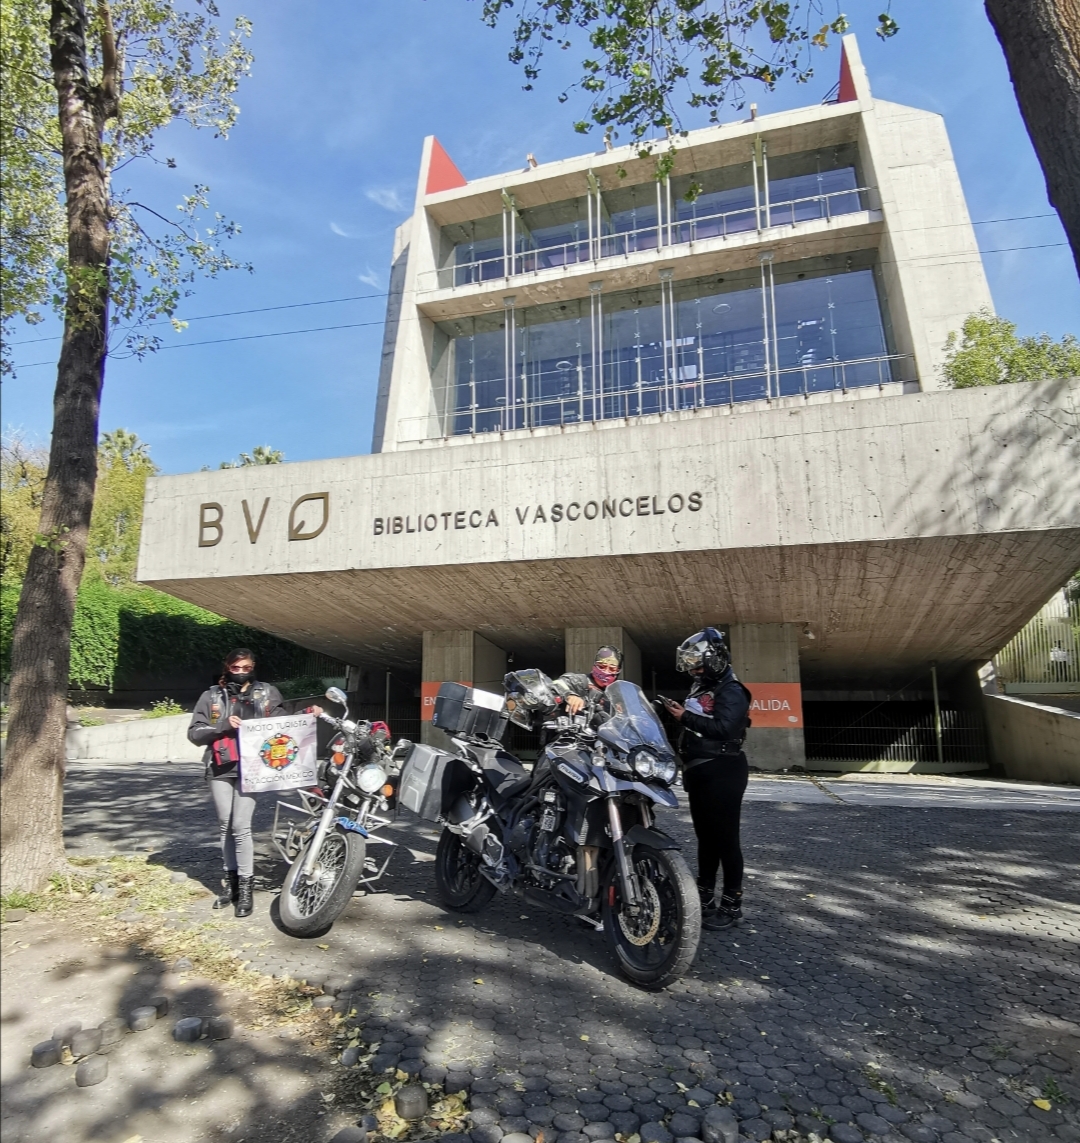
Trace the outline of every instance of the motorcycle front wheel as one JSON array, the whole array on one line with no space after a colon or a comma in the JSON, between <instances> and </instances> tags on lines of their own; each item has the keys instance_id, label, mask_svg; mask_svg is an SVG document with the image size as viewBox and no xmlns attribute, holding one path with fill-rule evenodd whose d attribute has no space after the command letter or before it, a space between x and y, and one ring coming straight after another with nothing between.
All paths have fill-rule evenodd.
<instances>
[{"instance_id":1,"label":"motorcycle front wheel","mask_svg":"<svg viewBox=\"0 0 1080 1143\"><path fill-rule=\"evenodd\" d=\"M444 829L438 843L435 862L435 878L437 894L442 904L450 910L466 913L478 911L489 903L496 891L495 886L481 874L481 858L466 847L462 838L448 829Z\"/></svg>"},{"instance_id":2,"label":"motorcycle front wheel","mask_svg":"<svg viewBox=\"0 0 1080 1143\"><path fill-rule=\"evenodd\" d=\"M636 913L631 913L622 902L617 872L613 869L603 890L602 913L605 933L621 970L632 981L647 988L660 989L683 975L694 959L700 939L701 923L700 901L695 882L684 858L675 850L658 850L646 845L638 845L633 850L631 860L645 899Z\"/></svg>"},{"instance_id":3,"label":"motorcycle front wheel","mask_svg":"<svg viewBox=\"0 0 1080 1143\"><path fill-rule=\"evenodd\" d=\"M364 839L358 834L335 827L326 834L311 880L305 879L301 874L311 841L304 844L286 875L279 898L279 913L283 928L292 935L304 937L319 934L331 926L346 906L363 872L366 848Z\"/></svg>"}]
</instances>

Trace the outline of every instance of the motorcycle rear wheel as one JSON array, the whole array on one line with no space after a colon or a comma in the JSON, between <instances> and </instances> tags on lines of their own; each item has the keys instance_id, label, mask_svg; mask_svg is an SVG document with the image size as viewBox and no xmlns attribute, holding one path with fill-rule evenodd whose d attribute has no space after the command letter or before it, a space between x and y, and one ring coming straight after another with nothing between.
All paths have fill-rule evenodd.
<instances>
[{"instance_id":1,"label":"motorcycle rear wheel","mask_svg":"<svg viewBox=\"0 0 1080 1143\"><path fill-rule=\"evenodd\" d=\"M645 896L642 912L635 917L623 910L617 873L613 870L603 889L602 917L606 936L621 970L633 982L651 989L661 989L684 974L696 956L701 930L701 907L695 882L683 856L674 850L659 850L643 844L633 849L631 860Z\"/></svg>"},{"instance_id":2,"label":"motorcycle rear wheel","mask_svg":"<svg viewBox=\"0 0 1080 1143\"><path fill-rule=\"evenodd\" d=\"M462 837L444 828L437 847L435 866L435 878L437 894L442 904L453 911L468 913L479 911L488 904L496 892L496 888L481 872L481 858L466 847Z\"/></svg>"},{"instance_id":3,"label":"motorcycle rear wheel","mask_svg":"<svg viewBox=\"0 0 1080 1143\"><path fill-rule=\"evenodd\" d=\"M310 841L304 844L285 877L278 904L282 927L291 934L302 937L320 934L330 927L348 903L364 869L366 847L364 839L359 834L336 827L327 832L311 882L306 882L301 876L301 870L308 852Z\"/></svg>"}]
</instances>

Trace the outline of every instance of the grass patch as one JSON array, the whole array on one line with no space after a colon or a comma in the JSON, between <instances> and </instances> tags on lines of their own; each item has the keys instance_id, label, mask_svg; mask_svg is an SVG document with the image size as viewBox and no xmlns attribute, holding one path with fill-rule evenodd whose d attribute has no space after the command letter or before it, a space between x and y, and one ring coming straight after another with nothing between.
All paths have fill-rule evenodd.
<instances>
[{"instance_id":1,"label":"grass patch","mask_svg":"<svg viewBox=\"0 0 1080 1143\"><path fill-rule=\"evenodd\" d=\"M142 719L150 719L179 715L186 713L184 707L170 698L166 697L153 703L149 711L142 714Z\"/></svg>"}]
</instances>

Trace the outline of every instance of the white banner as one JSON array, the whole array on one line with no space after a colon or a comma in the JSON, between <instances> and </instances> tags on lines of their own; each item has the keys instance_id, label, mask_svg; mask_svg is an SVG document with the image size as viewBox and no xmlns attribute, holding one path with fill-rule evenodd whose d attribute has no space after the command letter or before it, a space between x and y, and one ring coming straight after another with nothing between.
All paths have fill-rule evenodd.
<instances>
[{"instance_id":1,"label":"white banner","mask_svg":"<svg viewBox=\"0 0 1080 1143\"><path fill-rule=\"evenodd\" d=\"M309 714L298 714L244 721L239 729L241 788L245 794L309 787L317 784L316 716Z\"/></svg>"}]
</instances>

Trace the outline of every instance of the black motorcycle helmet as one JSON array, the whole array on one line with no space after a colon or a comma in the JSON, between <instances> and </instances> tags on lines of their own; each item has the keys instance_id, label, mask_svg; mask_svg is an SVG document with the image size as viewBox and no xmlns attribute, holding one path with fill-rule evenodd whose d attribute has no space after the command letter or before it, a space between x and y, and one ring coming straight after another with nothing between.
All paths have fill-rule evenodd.
<instances>
[{"instance_id":1,"label":"black motorcycle helmet","mask_svg":"<svg viewBox=\"0 0 1080 1143\"><path fill-rule=\"evenodd\" d=\"M703 666L705 675L710 678L719 678L730 665L730 653L723 634L713 627L707 627L682 641L676 652L676 670L685 673L690 673Z\"/></svg>"},{"instance_id":2,"label":"black motorcycle helmet","mask_svg":"<svg viewBox=\"0 0 1080 1143\"><path fill-rule=\"evenodd\" d=\"M538 669L525 669L505 674L504 687L507 694L505 705L510 721L526 729L533 729L537 719L549 716L557 710L557 697L550 678Z\"/></svg>"}]
</instances>

